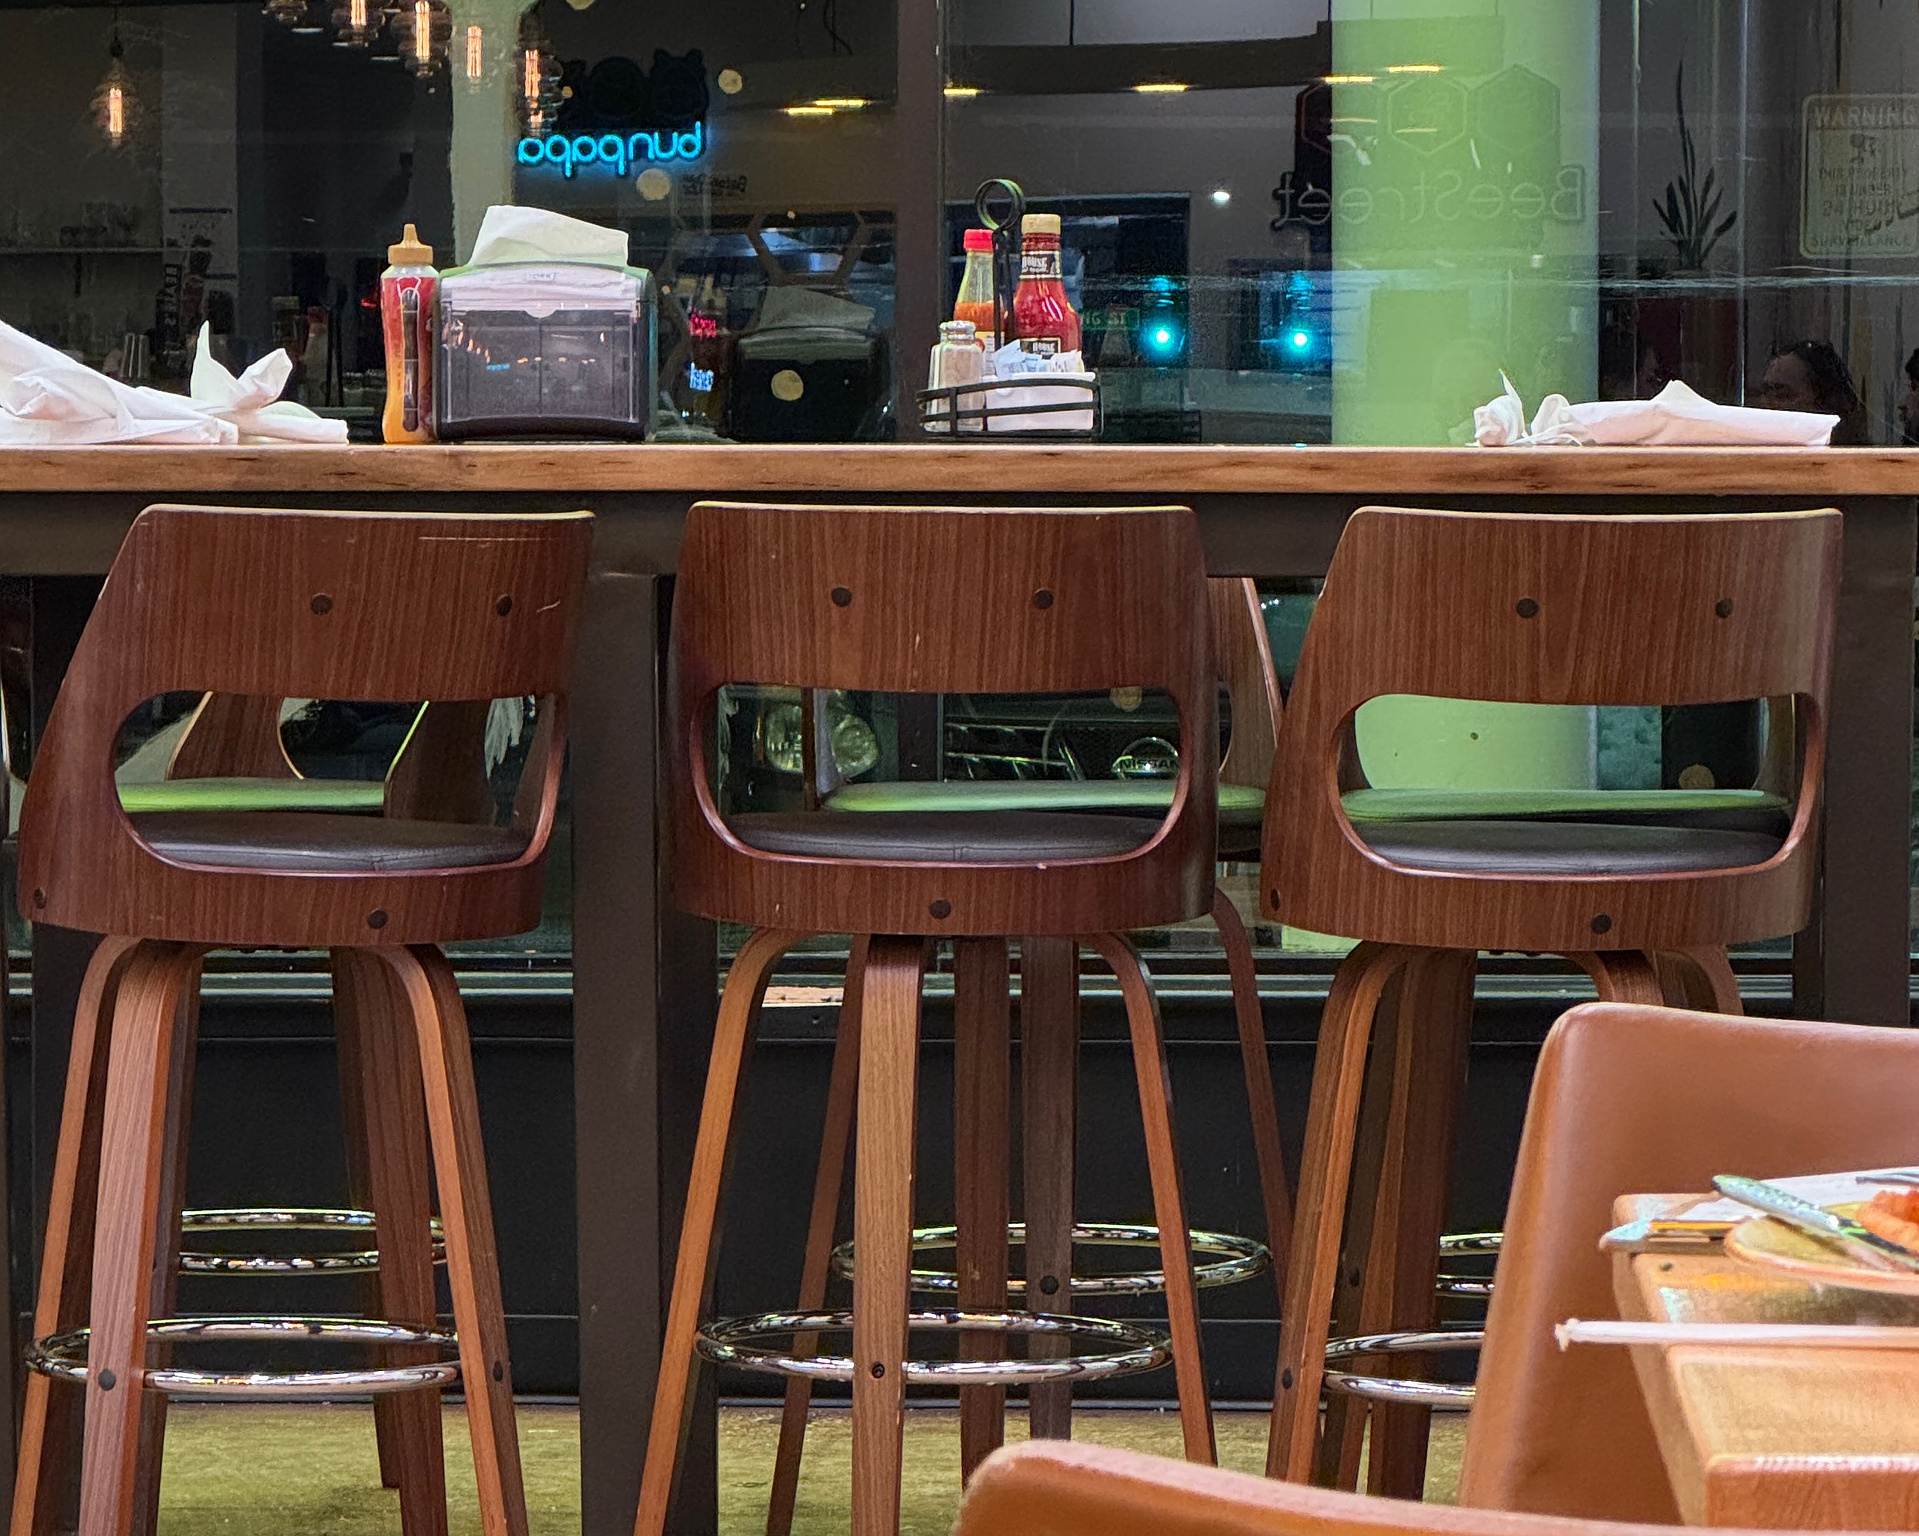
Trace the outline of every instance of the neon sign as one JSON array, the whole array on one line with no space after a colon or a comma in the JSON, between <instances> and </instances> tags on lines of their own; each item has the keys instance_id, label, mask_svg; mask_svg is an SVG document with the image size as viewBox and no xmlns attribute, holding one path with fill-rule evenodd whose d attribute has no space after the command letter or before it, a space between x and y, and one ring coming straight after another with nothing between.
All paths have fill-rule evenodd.
<instances>
[{"instance_id":1,"label":"neon sign","mask_svg":"<svg viewBox=\"0 0 1919 1536\"><path fill-rule=\"evenodd\" d=\"M600 134L529 136L519 139L515 159L522 167L551 166L560 168L567 178L572 178L578 165L601 165L614 175L624 177L633 165L646 162L696 159L712 146L703 122L696 122L691 130Z\"/></svg>"}]
</instances>

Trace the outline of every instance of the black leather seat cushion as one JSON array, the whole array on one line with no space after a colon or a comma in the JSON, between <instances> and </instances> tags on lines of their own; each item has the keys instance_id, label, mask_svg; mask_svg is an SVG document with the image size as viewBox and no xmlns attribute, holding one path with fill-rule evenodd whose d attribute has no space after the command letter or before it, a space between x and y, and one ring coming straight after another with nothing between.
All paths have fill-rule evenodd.
<instances>
[{"instance_id":1,"label":"black leather seat cushion","mask_svg":"<svg viewBox=\"0 0 1919 1536\"><path fill-rule=\"evenodd\" d=\"M1783 839L1757 832L1694 827L1633 825L1607 822L1444 820L1353 823L1361 839L1381 857L1405 867L1460 874L1552 876L1627 876L1710 871L1759 865L1775 856Z\"/></svg>"},{"instance_id":2,"label":"black leather seat cushion","mask_svg":"<svg viewBox=\"0 0 1919 1536\"><path fill-rule=\"evenodd\" d=\"M762 851L806 857L893 862L959 863L1029 863L1119 856L1139 848L1158 831L1161 821L1090 813L1010 812L828 812L744 813L726 823L741 841Z\"/></svg>"},{"instance_id":3,"label":"black leather seat cushion","mask_svg":"<svg viewBox=\"0 0 1919 1536\"><path fill-rule=\"evenodd\" d=\"M1217 826L1217 857L1221 862L1258 863L1261 857L1262 828L1258 825L1246 826L1229 823L1222 817Z\"/></svg>"},{"instance_id":4,"label":"black leather seat cushion","mask_svg":"<svg viewBox=\"0 0 1919 1536\"><path fill-rule=\"evenodd\" d=\"M255 811L251 812L150 812L129 817L138 836L162 856L180 863L304 873L381 873L481 866L511 862L525 852L529 839L516 829L341 814Z\"/></svg>"}]
</instances>

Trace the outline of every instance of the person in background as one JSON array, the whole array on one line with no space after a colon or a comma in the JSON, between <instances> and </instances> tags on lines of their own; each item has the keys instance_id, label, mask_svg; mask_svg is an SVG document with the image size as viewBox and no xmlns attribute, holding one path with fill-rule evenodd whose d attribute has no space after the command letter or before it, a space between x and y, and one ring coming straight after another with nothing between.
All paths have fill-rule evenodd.
<instances>
[{"instance_id":1,"label":"person in background","mask_svg":"<svg viewBox=\"0 0 1919 1536\"><path fill-rule=\"evenodd\" d=\"M1759 404L1765 408L1837 415L1840 419L1830 441L1835 446L1863 446L1870 442L1866 410L1842 358L1828 342L1805 339L1778 349L1769 360L1759 394Z\"/></svg>"},{"instance_id":2,"label":"person in background","mask_svg":"<svg viewBox=\"0 0 1919 1536\"><path fill-rule=\"evenodd\" d=\"M1599 399L1611 401L1651 399L1672 380L1653 341L1629 325L1616 324L1607 326L1601 337L1599 352Z\"/></svg>"},{"instance_id":3,"label":"person in background","mask_svg":"<svg viewBox=\"0 0 1919 1536\"><path fill-rule=\"evenodd\" d=\"M1901 426L1902 444L1906 446L1919 446L1919 348L1909 356L1905 364L1907 387L1897 409Z\"/></svg>"}]
</instances>

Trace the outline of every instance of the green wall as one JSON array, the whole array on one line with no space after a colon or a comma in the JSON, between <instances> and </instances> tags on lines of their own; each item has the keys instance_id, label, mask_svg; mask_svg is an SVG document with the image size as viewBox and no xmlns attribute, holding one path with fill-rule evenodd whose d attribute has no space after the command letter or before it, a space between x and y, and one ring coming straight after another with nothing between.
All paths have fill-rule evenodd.
<instances>
[{"instance_id":1,"label":"green wall","mask_svg":"<svg viewBox=\"0 0 1919 1536\"><path fill-rule=\"evenodd\" d=\"M1597 373L1596 217L1598 0L1333 0L1332 253L1334 272L1334 439L1342 444L1441 444L1471 441L1471 409L1498 394L1503 369L1532 407L1548 391L1592 399ZM1358 737L1368 772L1381 785L1582 786L1593 783L1593 711L1382 699L1362 709Z\"/></svg>"}]
</instances>

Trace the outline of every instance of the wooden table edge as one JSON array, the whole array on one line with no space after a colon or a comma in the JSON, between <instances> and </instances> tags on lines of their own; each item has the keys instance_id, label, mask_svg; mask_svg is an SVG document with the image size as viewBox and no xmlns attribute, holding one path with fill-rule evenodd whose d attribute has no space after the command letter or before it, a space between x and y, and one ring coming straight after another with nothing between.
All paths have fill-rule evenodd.
<instances>
[{"instance_id":1,"label":"wooden table edge","mask_svg":"<svg viewBox=\"0 0 1919 1536\"><path fill-rule=\"evenodd\" d=\"M1697 1441L1668 1369L1664 1346L1632 1347L1629 1352L1681 1516L1688 1525L1708 1524L1708 1467L1696 1454ZM1671 1261L1658 1255L1620 1252L1613 1254L1614 1296L1621 1320L1643 1322L1660 1321L1647 1290L1657 1290L1657 1264ZM1696 1195L1622 1195L1614 1204L1615 1225L1676 1212L1704 1198Z\"/></svg>"},{"instance_id":2,"label":"wooden table edge","mask_svg":"<svg viewBox=\"0 0 1919 1536\"><path fill-rule=\"evenodd\" d=\"M1802 497L1809 507L1858 496L1919 497L1919 449L1693 448L1523 448L1124 444L744 444L722 445L565 443L555 444L0 447L0 487L17 492L129 492L160 495L215 491L518 492L565 498L595 492L690 492L697 495L851 492L863 494L1050 494L1128 499L1216 494L1322 494L1379 498L1456 495Z\"/></svg>"}]
</instances>

